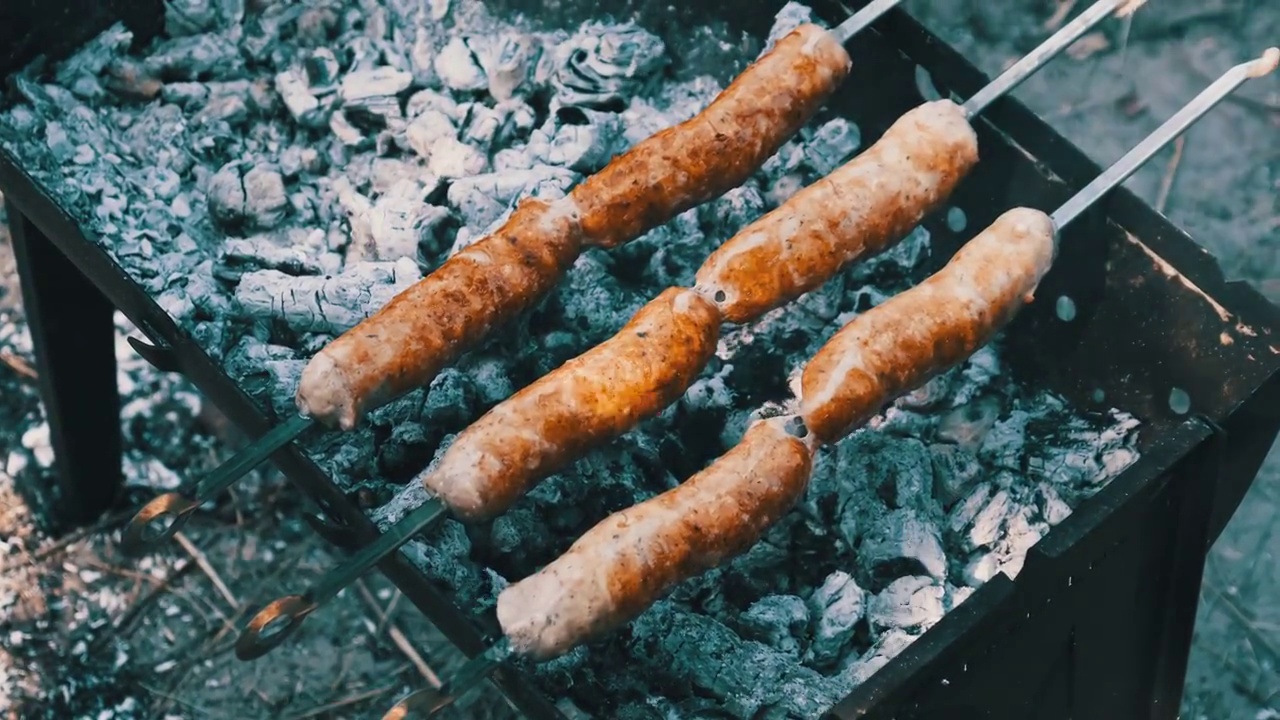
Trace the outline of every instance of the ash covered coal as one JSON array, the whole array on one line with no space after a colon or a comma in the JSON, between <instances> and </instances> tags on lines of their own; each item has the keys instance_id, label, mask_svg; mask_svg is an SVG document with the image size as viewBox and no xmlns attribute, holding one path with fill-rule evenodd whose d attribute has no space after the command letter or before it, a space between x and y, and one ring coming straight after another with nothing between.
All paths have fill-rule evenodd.
<instances>
[{"instance_id":1,"label":"ash covered coal","mask_svg":"<svg viewBox=\"0 0 1280 720\"><path fill-rule=\"evenodd\" d=\"M524 197L554 198L643 137L695 114L721 89L718 70L750 61L764 44L709 30L665 39L624 18L554 29L492 13L475 0L423 3L361 1L299 4L168 3L167 35L132 55L127 31L114 27L63 63L25 71L0 118L0 142L253 397L280 415L291 414L297 377L314 351L497 224ZM1030 546L1135 459L1136 421L1121 412L1087 417L1043 390L1019 384L1004 370L999 343L907 397L822 455L804 502L745 555L679 588L630 627L532 671L545 690L593 717L812 717L845 695L998 572L1017 575ZM898 247L748 326L725 328L715 359L685 396L667 411L540 485L510 512L483 526L449 522L403 551L470 614L489 615L501 588L535 571L608 514L674 486L735 444L755 412L790 396L789 380L839 325L920 279L931 238L920 228ZM456 433L515 390L611 335L645 302L672 284L686 284L713 247L860 149L860 129L846 118L819 117L741 187L612 252L588 250L548 298L419 391L374 412L357 431L315 439L307 449L385 527L425 500L421 486L403 484L442 453ZM794 2L780 14L772 38L812 16ZM683 65L667 50L679 42Z\"/></svg>"}]
</instances>

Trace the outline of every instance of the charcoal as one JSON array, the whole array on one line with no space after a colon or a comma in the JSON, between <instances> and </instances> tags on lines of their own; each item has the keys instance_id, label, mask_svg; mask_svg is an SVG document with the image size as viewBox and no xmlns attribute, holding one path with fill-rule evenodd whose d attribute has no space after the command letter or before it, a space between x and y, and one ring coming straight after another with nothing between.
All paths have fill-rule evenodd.
<instances>
[{"instance_id":1,"label":"charcoal","mask_svg":"<svg viewBox=\"0 0 1280 720\"><path fill-rule=\"evenodd\" d=\"M149 72L162 79L191 81L213 77L225 78L232 77L243 70L243 62L236 45L220 33L205 33L174 38L162 42L148 55L145 66Z\"/></svg>"},{"instance_id":2,"label":"charcoal","mask_svg":"<svg viewBox=\"0 0 1280 720\"><path fill-rule=\"evenodd\" d=\"M471 92L487 89L489 83L484 69L481 65L472 44L480 41L474 38L454 37L446 43L434 60L435 73L446 87L456 91Z\"/></svg>"},{"instance_id":3,"label":"charcoal","mask_svg":"<svg viewBox=\"0 0 1280 720\"><path fill-rule=\"evenodd\" d=\"M740 38L715 29L690 29L677 48L629 20L557 28L486 8L479 0L325 0L315 3L257 3L249 14L240 0L173 0L165 4L167 37L135 49L115 26L62 61L14 75L11 101L0 109L0 143L263 409L291 415L299 371L331 340L462 248L494 231L524 198L560 199L590 171L658 131L694 116L721 91L723 68L752 60ZM1016 575L1032 543L1136 459L1137 420L1120 412L1084 415L1062 398L1006 372L1002 337L968 361L886 408L848 438L820 451L803 501L745 553L678 587L631 627L531 671L538 688L596 717L816 717L999 571ZM754 322L723 326L714 358L675 405L547 478L490 526L449 523L407 545L402 553L469 615L489 622L497 591L550 561L602 517L674 487L739 442L749 421L792 408L797 373L833 330L923 278L932 249L930 233L919 227L898 244ZM644 303L669 286L689 286L708 253L861 147L856 124L826 117L805 127L743 184L616 249L587 249L547 295L440 373L432 384L372 412L353 433L321 433L302 441L310 457L384 529L428 498L416 475L439 458L460 430L513 392L616 333ZM124 458L133 482L167 488L176 480L166 457L141 453ZM188 407L129 404L124 421L157 434ZM50 454L38 431L5 464L37 466ZM803 5L791 2L775 20L773 40L812 16Z\"/></svg>"},{"instance_id":4,"label":"charcoal","mask_svg":"<svg viewBox=\"0 0 1280 720\"><path fill-rule=\"evenodd\" d=\"M857 125L844 118L838 118L827 122L818 128L808 146L806 161L818 176L826 176L845 163L857 151L861 144L861 136Z\"/></svg>"},{"instance_id":5,"label":"charcoal","mask_svg":"<svg viewBox=\"0 0 1280 720\"><path fill-rule=\"evenodd\" d=\"M984 545L971 544L979 548L989 547L991 552L979 552L973 555L964 570L964 580L968 585L980 586L1000 571L1015 579L1022 568L1029 549L1046 534L1049 526L1042 522L1033 521L1034 507L1021 504L1012 504L999 509L1003 513L1000 526L993 531L998 534ZM979 520L985 519L980 515Z\"/></svg>"},{"instance_id":6,"label":"charcoal","mask_svg":"<svg viewBox=\"0 0 1280 720\"><path fill-rule=\"evenodd\" d=\"M821 713L830 703L831 683L813 671L794 665L785 655L757 642L743 640L726 627L707 617L686 612L664 602L656 605L633 624L632 661L670 679L668 685L682 694L692 692L720 699L719 709L736 718L763 717L774 709L802 717L811 717ZM653 667L655 658L664 658L663 666Z\"/></svg>"},{"instance_id":7,"label":"charcoal","mask_svg":"<svg viewBox=\"0 0 1280 720\"><path fill-rule=\"evenodd\" d=\"M740 619L741 634L744 638L761 642L784 654L798 657L802 650L802 642L808 633L810 619L809 610L802 598L791 595L768 595L753 603Z\"/></svg>"},{"instance_id":8,"label":"charcoal","mask_svg":"<svg viewBox=\"0 0 1280 720\"><path fill-rule=\"evenodd\" d=\"M244 239L230 239L224 244L217 268L215 272L220 279L236 282L247 272L265 269L277 270L290 275L318 275L334 269L334 263L323 263L304 247L292 244L285 245L270 237L258 236Z\"/></svg>"},{"instance_id":9,"label":"charcoal","mask_svg":"<svg viewBox=\"0 0 1280 720\"><path fill-rule=\"evenodd\" d=\"M934 476L933 494L945 510L949 509L973 487L983 474L983 467L976 455L957 445L943 444L930 445L930 451Z\"/></svg>"},{"instance_id":10,"label":"charcoal","mask_svg":"<svg viewBox=\"0 0 1280 720\"><path fill-rule=\"evenodd\" d=\"M866 593L847 572L837 571L828 576L821 586L814 591L809 600L810 612L817 620L814 624L813 641L805 657L806 662L816 667L825 668L844 657L858 625L864 618L867 598Z\"/></svg>"},{"instance_id":11,"label":"charcoal","mask_svg":"<svg viewBox=\"0 0 1280 720\"><path fill-rule=\"evenodd\" d=\"M937 430L938 439L975 452L980 449L988 434L995 426L1001 410L1001 401L993 396L986 396L958 406L942 417Z\"/></svg>"},{"instance_id":12,"label":"charcoal","mask_svg":"<svg viewBox=\"0 0 1280 720\"><path fill-rule=\"evenodd\" d=\"M956 378L956 372L946 372L933 378L920 387L899 398L895 404L899 407L915 411L928 411L936 409L949 399L950 390Z\"/></svg>"},{"instance_id":13,"label":"charcoal","mask_svg":"<svg viewBox=\"0 0 1280 720\"><path fill-rule=\"evenodd\" d=\"M874 644L863 656L852 662L846 670L842 679L850 690L864 682L872 675L914 642L917 636L895 628L888 630L879 636Z\"/></svg>"},{"instance_id":14,"label":"charcoal","mask_svg":"<svg viewBox=\"0 0 1280 720\"><path fill-rule=\"evenodd\" d=\"M321 105L320 101L310 90L306 76L301 69L290 69L277 74L274 79L274 86L289 113L298 124L307 128L317 128L325 126L328 121L327 108Z\"/></svg>"},{"instance_id":15,"label":"charcoal","mask_svg":"<svg viewBox=\"0 0 1280 720\"><path fill-rule=\"evenodd\" d=\"M912 508L924 506L929 499L933 483L932 459L927 447L917 439L893 439L882 436L868 434L866 448L872 452L861 462L862 481L872 488L890 508Z\"/></svg>"},{"instance_id":16,"label":"charcoal","mask_svg":"<svg viewBox=\"0 0 1280 720\"><path fill-rule=\"evenodd\" d=\"M821 22L815 18L812 9L806 5L793 0L788 2L779 11L776 16L772 27L766 39L765 47L762 54L770 49L781 39L803 24Z\"/></svg>"},{"instance_id":17,"label":"charcoal","mask_svg":"<svg viewBox=\"0 0 1280 720\"><path fill-rule=\"evenodd\" d=\"M222 167L211 179L207 190L210 215L216 225L227 231L235 231L243 228L261 230L268 230L279 226L287 216L290 206L282 176L271 168L253 167L244 172L239 163L232 163Z\"/></svg>"},{"instance_id":18,"label":"charcoal","mask_svg":"<svg viewBox=\"0 0 1280 720\"><path fill-rule=\"evenodd\" d=\"M1067 518L1072 512L1071 507L1052 486L1042 483L1038 489L1040 500L1040 514L1050 526L1055 526Z\"/></svg>"},{"instance_id":19,"label":"charcoal","mask_svg":"<svg viewBox=\"0 0 1280 720\"><path fill-rule=\"evenodd\" d=\"M409 88L412 83L412 74L384 66L373 69L351 72L342 77L339 89L340 96L345 103L376 97L393 96Z\"/></svg>"},{"instance_id":20,"label":"charcoal","mask_svg":"<svg viewBox=\"0 0 1280 720\"><path fill-rule=\"evenodd\" d=\"M982 483L975 488L960 502L954 506L949 516L947 525L950 531L955 534L960 534L973 523L980 513L990 500L995 490L994 486L990 483Z\"/></svg>"},{"instance_id":21,"label":"charcoal","mask_svg":"<svg viewBox=\"0 0 1280 720\"><path fill-rule=\"evenodd\" d=\"M493 98L501 102L532 91L535 87L531 81L538 62L544 51L542 46L534 36L521 33L508 33L499 37L481 59L489 93Z\"/></svg>"},{"instance_id":22,"label":"charcoal","mask_svg":"<svg viewBox=\"0 0 1280 720\"><path fill-rule=\"evenodd\" d=\"M405 260L392 263L360 263L347 267L342 274L329 277L296 277L274 270L264 270L246 273L236 288L235 298L242 312L252 318L282 321L295 332L303 333L316 332L336 335L352 328L422 276L415 263Z\"/></svg>"},{"instance_id":23,"label":"charcoal","mask_svg":"<svg viewBox=\"0 0 1280 720\"><path fill-rule=\"evenodd\" d=\"M478 235L485 235L485 231L505 217L519 200L529 196L552 200L563 196L579 176L565 169L542 165L524 170L482 174L460 179L452 183L448 191L448 203L459 212L465 225Z\"/></svg>"},{"instance_id":24,"label":"charcoal","mask_svg":"<svg viewBox=\"0 0 1280 720\"><path fill-rule=\"evenodd\" d=\"M433 111L441 113L450 125L454 122L462 118L459 103L450 96L430 89L416 91L406 102L405 111L407 117L414 120L425 111Z\"/></svg>"},{"instance_id":25,"label":"charcoal","mask_svg":"<svg viewBox=\"0 0 1280 720\"><path fill-rule=\"evenodd\" d=\"M348 263L385 261L392 262L405 258L417 261L421 245L434 239L433 229L449 218L448 209L432 205L425 201L428 190L415 179L398 180L373 203L361 196L353 200L349 209L352 237L346 257ZM430 255L439 249L433 246L426 249ZM352 189L352 198L358 197Z\"/></svg>"},{"instance_id":26,"label":"charcoal","mask_svg":"<svg viewBox=\"0 0 1280 720\"><path fill-rule=\"evenodd\" d=\"M911 510L898 510L882 516L868 530L864 537L859 551L860 559L868 568L873 578L879 583L887 583L905 575L927 575L940 581L946 578L947 562L937 527Z\"/></svg>"},{"instance_id":27,"label":"charcoal","mask_svg":"<svg viewBox=\"0 0 1280 720\"><path fill-rule=\"evenodd\" d=\"M477 415L474 411L477 400L477 392L471 378L456 369L446 367L431 382L423 415L425 420L437 426L446 428L463 424Z\"/></svg>"},{"instance_id":28,"label":"charcoal","mask_svg":"<svg viewBox=\"0 0 1280 720\"><path fill-rule=\"evenodd\" d=\"M970 549L990 546L999 536L1002 528L1007 518L1017 507L1008 490L1000 489L993 494L975 515L966 536L966 544Z\"/></svg>"},{"instance_id":29,"label":"charcoal","mask_svg":"<svg viewBox=\"0 0 1280 720\"><path fill-rule=\"evenodd\" d=\"M926 576L908 576L897 579L868 601L867 618L872 628L878 631L893 629L909 630L926 629L943 617L945 588L934 579Z\"/></svg>"},{"instance_id":30,"label":"charcoal","mask_svg":"<svg viewBox=\"0 0 1280 720\"><path fill-rule=\"evenodd\" d=\"M632 23L616 25L589 22L576 34L555 48L556 69L551 81L557 92L556 99L561 105L604 108L624 103L659 71L668 60L665 46L661 39Z\"/></svg>"}]
</instances>

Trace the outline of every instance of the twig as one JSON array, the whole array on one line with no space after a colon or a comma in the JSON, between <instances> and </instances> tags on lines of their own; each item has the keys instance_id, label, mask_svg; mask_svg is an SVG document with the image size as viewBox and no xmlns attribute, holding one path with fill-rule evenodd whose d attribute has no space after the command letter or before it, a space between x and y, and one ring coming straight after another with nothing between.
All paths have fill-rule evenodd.
<instances>
[{"instance_id":1,"label":"twig","mask_svg":"<svg viewBox=\"0 0 1280 720\"><path fill-rule=\"evenodd\" d=\"M388 636L397 647L415 667L433 688L439 688L443 685L441 680L411 644L407 638L394 623L389 622L363 580L357 580L356 587L363 599L380 621L386 623Z\"/></svg>"},{"instance_id":2,"label":"twig","mask_svg":"<svg viewBox=\"0 0 1280 720\"><path fill-rule=\"evenodd\" d=\"M289 716L284 720L305 720L322 715L331 711L352 705L384 695L396 689L400 685L393 685L357 694L340 700L317 707L300 714Z\"/></svg>"},{"instance_id":3,"label":"twig","mask_svg":"<svg viewBox=\"0 0 1280 720\"><path fill-rule=\"evenodd\" d=\"M0 573L6 572L36 563L91 535L98 533L131 517L137 510L129 509L115 513L104 518L92 526L75 531L52 543L25 554L14 560L7 563L0 563Z\"/></svg>"},{"instance_id":4,"label":"twig","mask_svg":"<svg viewBox=\"0 0 1280 720\"><path fill-rule=\"evenodd\" d=\"M1174 153L1167 167L1161 182L1155 205L1157 212L1164 213L1183 154L1185 143L1185 135L1176 138L1174 149Z\"/></svg>"},{"instance_id":5,"label":"twig","mask_svg":"<svg viewBox=\"0 0 1280 720\"><path fill-rule=\"evenodd\" d=\"M240 603L227 587L217 572L212 566L203 552L192 543L181 531L175 533L174 538L193 559L202 571L211 581L216 589L226 600L233 610L239 607Z\"/></svg>"},{"instance_id":6,"label":"twig","mask_svg":"<svg viewBox=\"0 0 1280 720\"><path fill-rule=\"evenodd\" d=\"M1063 105L1049 117L1054 119L1070 117L1078 113L1122 102L1134 95L1134 90L1130 88L1119 94L1106 96L1095 96L1083 102Z\"/></svg>"},{"instance_id":7,"label":"twig","mask_svg":"<svg viewBox=\"0 0 1280 720\"><path fill-rule=\"evenodd\" d=\"M134 622L151 603L158 599L161 594L170 590L173 583L180 579L193 568L195 564L187 564L173 572L157 585L152 587L149 592L130 605L129 609L120 617L114 625L114 634L123 635ZM111 636L105 634L99 637L108 638Z\"/></svg>"},{"instance_id":8,"label":"twig","mask_svg":"<svg viewBox=\"0 0 1280 720\"><path fill-rule=\"evenodd\" d=\"M390 620L393 615L394 610L402 595L401 591L397 588L392 598L388 603L387 607L382 612L382 617L378 624L376 632L379 634L384 630L386 625Z\"/></svg>"},{"instance_id":9,"label":"twig","mask_svg":"<svg viewBox=\"0 0 1280 720\"><path fill-rule=\"evenodd\" d=\"M1042 27L1044 31L1049 32L1056 31L1063 23L1077 4L1077 0L1058 0L1058 5L1053 14L1044 22Z\"/></svg>"},{"instance_id":10,"label":"twig","mask_svg":"<svg viewBox=\"0 0 1280 720\"><path fill-rule=\"evenodd\" d=\"M140 682L138 685L150 693L158 697L183 706L202 715L211 716L211 712L204 708L184 700L170 693L152 687L145 683Z\"/></svg>"},{"instance_id":11,"label":"twig","mask_svg":"<svg viewBox=\"0 0 1280 720\"><path fill-rule=\"evenodd\" d=\"M8 349L0 349L0 362L2 362L20 376L32 383L38 381L39 376L37 371L23 358L14 353Z\"/></svg>"},{"instance_id":12,"label":"twig","mask_svg":"<svg viewBox=\"0 0 1280 720\"><path fill-rule=\"evenodd\" d=\"M1273 663L1280 659L1280 651L1255 627L1250 619L1239 606L1234 599L1212 585L1206 584L1206 589L1213 593L1228 611L1227 615L1243 630L1250 640L1266 651L1270 657L1268 659Z\"/></svg>"}]
</instances>

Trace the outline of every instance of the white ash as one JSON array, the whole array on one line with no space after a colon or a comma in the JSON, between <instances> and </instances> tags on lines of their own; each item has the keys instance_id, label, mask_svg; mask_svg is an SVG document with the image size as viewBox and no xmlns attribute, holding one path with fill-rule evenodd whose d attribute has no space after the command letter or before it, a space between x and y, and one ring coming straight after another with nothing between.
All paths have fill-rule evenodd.
<instances>
[{"instance_id":1,"label":"white ash","mask_svg":"<svg viewBox=\"0 0 1280 720\"><path fill-rule=\"evenodd\" d=\"M833 663L847 656L849 645L866 611L867 594L848 573L838 570L829 575L813 593L809 600L811 615L818 618L813 628L812 641L805 659L811 666L825 670Z\"/></svg>"},{"instance_id":2,"label":"white ash","mask_svg":"<svg viewBox=\"0 0 1280 720\"><path fill-rule=\"evenodd\" d=\"M0 111L0 142L262 406L281 416L292 413L295 382L307 358L403 288L496 226L523 197L559 197L588 173L654 132L693 116L722 88L714 75L749 61L764 45L700 28L659 37L633 24L600 20L572 27L540 27L472 1L269 4L263 9L189 0L168 3L170 36L131 56L128 33L115 27L43 76L32 71L16 79L14 101ZM1046 391L1013 382L997 342L822 452L805 499L744 556L683 585L627 629L532 671L544 690L591 717L712 716L815 717L884 664L998 571L1016 575L1030 546L1136 459L1136 421L1126 415L1084 416ZM485 616L502 588L549 562L602 517L677 485L737 442L749 419L790 400L789 381L837 327L919 280L932 245L922 227L894 248L752 324L725 327L715 359L674 407L551 477L495 522L469 528L450 520L403 551L468 614ZM370 513L383 529L426 500L422 486L406 482L447 448L455 434L509 394L615 333L644 303L667 287L687 283L712 249L861 148L857 124L828 119L811 123L744 185L614 251L587 250L547 298L422 389L374 412L356 432L320 434L307 450L347 493L375 498ZM168 437L167 419L195 411L176 389L135 383L130 431L163 440L130 460L129 480L167 488L186 468L192 439ZM31 474L47 454L37 431L5 464ZM776 21L774 39L812 15L791 2Z\"/></svg>"},{"instance_id":3,"label":"white ash","mask_svg":"<svg viewBox=\"0 0 1280 720\"><path fill-rule=\"evenodd\" d=\"M363 263L351 265L340 275L320 277L314 276L299 277L276 270L260 270L244 274L237 285L235 297L240 309L250 317L269 317L282 321L293 331L301 334L314 332L337 335L353 327L423 276L414 261L403 258L395 262Z\"/></svg>"},{"instance_id":4,"label":"white ash","mask_svg":"<svg viewBox=\"0 0 1280 720\"><path fill-rule=\"evenodd\" d=\"M97 554L83 552L95 543L92 537L71 543L59 565L21 561L23 554L39 549L31 544L40 517L33 511L29 516L14 496L15 489L56 489L50 470L35 457L47 448L49 431L35 390L10 374L0 379L8 398L0 429L8 454L0 474L0 494L9 520L0 542L0 614L0 714L26 712L22 717L131 719L143 717L143 697L134 697L140 672L133 655L138 646L123 638L111 638L112 623L127 614L138 598L129 585L116 582L97 565L85 565L80 556L102 563ZM124 478L133 499L147 498L194 474L198 456L212 452L210 440L195 433L202 400L192 387L178 375L160 373L135 353L125 338L143 336L121 316L116 315L117 384L121 394L121 430L125 439ZM160 555L137 558L128 565L138 578L160 584L169 581L190 562L190 558ZM30 335L21 320L0 315L0 348L34 364ZM34 510L53 498L25 495L26 505ZM18 440L23 435L33 438L31 450ZM160 597L156 603L173 603L172 598Z\"/></svg>"}]
</instances>

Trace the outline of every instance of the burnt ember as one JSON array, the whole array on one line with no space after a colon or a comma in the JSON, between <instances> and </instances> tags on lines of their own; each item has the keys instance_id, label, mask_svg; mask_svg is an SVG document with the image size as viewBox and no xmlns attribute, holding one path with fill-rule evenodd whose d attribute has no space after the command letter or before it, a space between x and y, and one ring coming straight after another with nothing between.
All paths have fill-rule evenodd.
<instances>
[{"instance_id":1,"label":"burnt ember","mask_svg":"<svg viewBox=\"0 0 1280 720\"><path fill-rule=\"evenodd\" d=\"M363 0L304 4L169 2L165 36L130 55L131 34L113 27L63 63L23 72L0 117L0 142L247 391L282 417L292 414L296 381L311 354L498 224L523 197L556 198L625 148L699 111L722 87L712 75L720 64L743 65L765 45L708 29L665 38L633 22L602 18L564 29L490 11L474 0L415 2ZM545 690L591 717L815 717L889 660L997 573L1018 574L1029 548L1135 459L1136 420L1122 412L1087 416L1049 392L1013 379L997 344L884 411L865 428L823 452L804 501L745 555L682 586L625 630L530 671ZM929 234L920 228L894 249L750 325L726 328L713 362L679 402L651 421L543 483L508 513L485 525L449 522L403 551L465 611L478 618L491 613L499 590L549 562L601 518L673 486L736 443L750 419L787 400L793 376L842 323L920 280L931 249ZM385 527L426 499L423 487L403 484L446 449L454 435L517 389L614 334L642 304L673 284L686 284L716 245L859 151L863 139L853 121L820 116L744 185L613 252L588 250L545 301L421 389L372 413L358 431L315 438L307 450L352 497L376 498L372 516ZM779 15L773 39L811 16L794 2Z\"/></svg>"}]
</instances>

